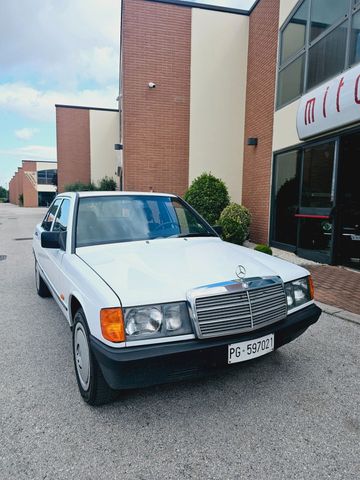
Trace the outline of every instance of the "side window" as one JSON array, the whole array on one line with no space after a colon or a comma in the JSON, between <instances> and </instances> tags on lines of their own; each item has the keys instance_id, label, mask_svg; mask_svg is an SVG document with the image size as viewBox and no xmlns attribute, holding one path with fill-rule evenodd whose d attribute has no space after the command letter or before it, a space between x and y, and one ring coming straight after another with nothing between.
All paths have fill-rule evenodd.
<instances>
[{"instance_id":1,"label":"side window","mask_svg":"<svg viewBox=\"0 0 360 480\"><path fill-rule=\"evenodd\" d=\"M70 202L68 199L64 199L57 213L57 215L55 221L53 225L53 231L65 231L67 230L68 220L69 214Z\"/></svg>"},{"instance_id":2,"label":"side window","mask_svg":"<svg viewBox=\"0 0 360 480\"><path fill-rule=\"evenodd\" d=\"M53 222L58 208L61 202L61 199L56 199L52 205L50 207L41 225L44 230L49 231L50 231Z\"/></svg>"}]
</instances>

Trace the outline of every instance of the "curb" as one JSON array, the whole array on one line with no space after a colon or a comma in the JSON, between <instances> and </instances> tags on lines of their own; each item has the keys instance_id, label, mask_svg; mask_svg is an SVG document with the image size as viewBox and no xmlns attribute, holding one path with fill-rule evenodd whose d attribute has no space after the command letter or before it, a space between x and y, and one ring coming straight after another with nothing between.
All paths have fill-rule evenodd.
<instances>
[{"instance_id":1,"label":"curb","mask_svg":"<svg viewBox=\"0 0 360 480\"><path fill-rule=\"evenodd\" d=\"M341 308L329 305L316 301L315 303L326 313L330 315L331 315L358 325L360 325L360 315L341 309Z\"/></svg>"}]
</instances>

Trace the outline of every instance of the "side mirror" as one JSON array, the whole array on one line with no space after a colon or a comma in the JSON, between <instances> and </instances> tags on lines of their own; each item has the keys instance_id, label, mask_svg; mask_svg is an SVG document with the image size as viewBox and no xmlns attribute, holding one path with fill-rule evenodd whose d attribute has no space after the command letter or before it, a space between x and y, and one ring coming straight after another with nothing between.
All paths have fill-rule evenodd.
<instances>
[{"instance_id":1,"label":"side mirror","mask_svg":"<svg viewBox=\"0 0 360 480\"><path fill-rule=\"evenodd\" d=\"M60 249L65 251L66 249L66 236L67 238L66 232L46 232L46 231L41 233L41 245L43 248L54 249Z\"/></svg>"},{"instance_id":2,"label":"side mirror","mask_svg":"<svg viewBox=\"0 0 360 480\"><path fill-rule=\"evenodd\" d=\"M215 230L216 233L221 236L223 233L223 227L219 225L215 225L217 226L212 226L213 230Z\"/></svg>"}]
</instances>

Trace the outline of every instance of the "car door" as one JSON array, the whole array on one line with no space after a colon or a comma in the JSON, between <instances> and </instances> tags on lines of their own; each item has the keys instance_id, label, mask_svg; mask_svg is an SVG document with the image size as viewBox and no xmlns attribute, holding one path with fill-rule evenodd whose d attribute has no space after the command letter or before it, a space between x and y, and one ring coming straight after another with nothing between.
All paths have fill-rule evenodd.
<instances>
[{"instance_id":1,"label":"car door","mask_svg":"<svg viewBox=\"0 0 360 480\"><path fill-rule=\"evenodd\" d=\"M33 243L36 259L45 278L48 279L49 257L49 249L45 249L41 247L41 236L42 232L47 231L51 231L52 226L55 219L59 207L62 201L62 198L57 198L51 205L42 222L42 223L37 225L35 230Z\"/></svg>"},{"instance_id":2,"label":"car door","mask_svg":"<svg viewBox=\"0 0 360 480\"><path fill-rule=\"evenodd\" d=\"M66 251L60 249L47 249L49 261L47 269L48 269L49 279L52 284L53 290L61 304L66 310L65 298L62 289L64 282L63 278L64 274L62 270L62 264L64 255L66 255ZM65 197L62 201L58 209L50 231L57 232L67 232L70 208L70 199Z\"/></svg>"}]
</instances>

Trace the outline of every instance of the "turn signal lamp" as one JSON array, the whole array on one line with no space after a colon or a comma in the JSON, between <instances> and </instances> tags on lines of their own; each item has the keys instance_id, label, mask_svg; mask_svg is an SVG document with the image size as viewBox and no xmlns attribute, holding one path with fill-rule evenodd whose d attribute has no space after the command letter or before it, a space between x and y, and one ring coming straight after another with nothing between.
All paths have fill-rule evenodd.
<instances>
[{"instance_id":1,"label":"turn signal lamp","mask_svg":"<svg viewBox=\"0 0 360 480\"><path fill-rule=\"evenodd\" d=\"M103 337L107 340L112 342L117 343L125 341L125 333L123 315L121 308L117 307L118 308L109 308L101 309L100 313L100 317L101 329Z\"/></svg>"},{"instance_id":2,"label":"turn signal lamp","mask_svg":"<svg viewBox=\"0 0 360 480\"><path fill-rule=\"evenodd\" d=\"M315 299L314 298L314 285L313 280L310 274L309 279L309 291L311 300Z\"/></svg>"}]
</instances>

